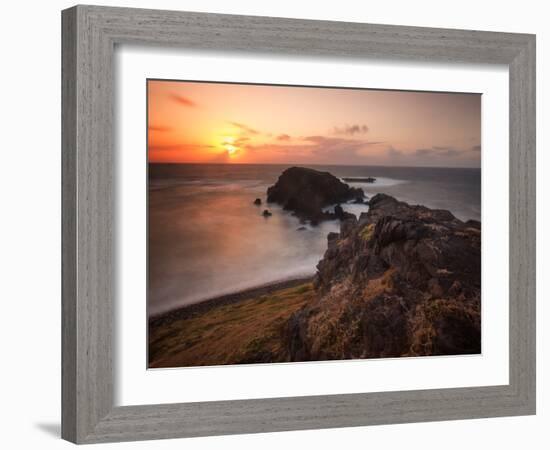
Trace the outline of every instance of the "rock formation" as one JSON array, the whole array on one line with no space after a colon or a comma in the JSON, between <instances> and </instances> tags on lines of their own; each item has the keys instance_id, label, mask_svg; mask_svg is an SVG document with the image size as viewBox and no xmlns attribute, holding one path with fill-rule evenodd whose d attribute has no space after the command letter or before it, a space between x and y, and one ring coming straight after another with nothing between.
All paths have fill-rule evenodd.
<instances>
[{"instance_id":1,"label":"rock formation","mask_svg":"<svg viewBox=\"0 0 550 450\"><path fill-rule=\"evenodd\" d=\"M358 219L348 218L341 223L340 233L329 233L328 248L318 265L315 280L316 294L305 307L291 316L286 326L285 343L291 361L432 355L475 354L481 351L480 320L481 264L481 224L474 221L462 222L447 211L409 205L385 194L379 194L370 199L370 209ZM282 194L277 190L271 194L280 199Z\"/></svg>"},{"instance_id":2,"label":"rock formation","mask_svg":"<svg viewBox=\"0 0 550 450\"><path fill-rule=\"evenodd\" d=\"M322 211L325 207L345 202L364 198L364 191L359 188L353 188L342 182L336 177L327 172L322 172L307 168L297 167L292 167L287 169L281 174L276 183L267 189L267 201L281 204L285 210L291 211L298 217L304 221L309 220L313 225L323 220L328 220L338 218L332 213Z\"/></svg>"}]
</instances>

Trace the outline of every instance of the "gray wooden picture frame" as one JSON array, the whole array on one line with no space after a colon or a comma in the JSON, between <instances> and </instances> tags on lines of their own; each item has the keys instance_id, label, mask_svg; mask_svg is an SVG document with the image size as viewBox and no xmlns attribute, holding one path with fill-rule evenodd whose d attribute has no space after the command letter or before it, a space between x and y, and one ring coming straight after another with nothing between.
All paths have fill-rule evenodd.
<instances>
[{"instance_id":1,"label":"gray wooden picture frame","mask_svg":"<svg viewBox=\"0 0 550 450\"><path fill-rule=\"evenodd\" d=\"M518 34L227 15L89 6L76 6L62 12L62 400L62 438L78 443L85 443L264 432L535 414L535 35ZM114 407L113 383L114 245L114 117L113 56L116 44L141 44L199 49L351 58L381 58L508 65L509 71L510 179L509 384L497 386L226 401Z\"/></svg>"}]
</instances>

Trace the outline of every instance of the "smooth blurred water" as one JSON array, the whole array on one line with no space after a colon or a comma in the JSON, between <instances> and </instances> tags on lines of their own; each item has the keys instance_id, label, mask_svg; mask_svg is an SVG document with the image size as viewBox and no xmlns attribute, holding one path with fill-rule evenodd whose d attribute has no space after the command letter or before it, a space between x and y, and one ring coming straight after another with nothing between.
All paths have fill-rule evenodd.
<instances>
[{"instance_id":1,"label":"smooth blurred water","mask_svg":"<svg viewBox=\"0 0 550 450\"><path fill-rule=\"evenodd\" d=\"M329 231L339 231L339 221L327 221L316 227L306 226L306 230L297 230L302 226L297 219L277 205L265 203L266 190L287 166L272 165L176 164L149 164L148 226L149 314L153 315L209 298L281 280L313 275L317 263L326 249L326 236ZM375 184L347 183L353 186L362 187L369 197L378 192L384 192L410 203L449 210L462 220L480 219L481 205L481 178L479 169L465 169L335 166L309 166L318 170L328 171L337 177L377 177ZM369 208L365 205L346 204L344 210L358 215ZM274 214L266 219L261 214L264 209L268 209ZM260 207L253 204L254 198L261 198L263 203Z\"/></svg>"}]
</instances>

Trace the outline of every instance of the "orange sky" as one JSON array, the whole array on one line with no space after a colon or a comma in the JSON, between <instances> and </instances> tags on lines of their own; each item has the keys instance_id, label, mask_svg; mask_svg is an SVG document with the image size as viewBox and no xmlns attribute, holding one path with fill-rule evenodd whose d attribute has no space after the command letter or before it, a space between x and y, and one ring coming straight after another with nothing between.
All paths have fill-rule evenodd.
<instances>
[{"instance_id":1,"label":"orange sky","mask_svg":"<svg viewBox=\"0 0 550 450\"><path fill-rule=\"evenodd\" d=\"M336 89L148 80L148 154L150 162L326 164L467 167L480 167L481 119L481 94L455 94L353 89Z\"/></svg>"}]
</instances>

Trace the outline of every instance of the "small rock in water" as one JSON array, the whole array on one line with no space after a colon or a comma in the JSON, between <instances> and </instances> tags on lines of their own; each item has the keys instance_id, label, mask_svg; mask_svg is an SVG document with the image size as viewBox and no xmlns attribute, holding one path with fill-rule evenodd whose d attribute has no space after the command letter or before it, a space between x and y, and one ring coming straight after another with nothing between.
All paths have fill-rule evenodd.
<instances>
[{"instance_id":1,"label":"small rock in water","mask_svg":"<svg viewBox=\"0 0 550 450\"><path fill-rule=\"evenodd\" d=\"M253 203L258 206L262 204L262 200L260 198L256 198L254 202Z\"/></svg>"},{"instance_id":2,"label":"small rock in water","mask_svg":"<svg viewBox=\"0 0 550 450\"><path fill-rule=\"evenodd\" d=\"M262 214L264 217L268 217L272 216L272 213L268 210L264 210Z\"/></svg>"},{"instance_id":3,"label":"small rock in water","mask_svg":"<svg viewBox=\"0 0 550 450\"><path fill-rule=\"evenodd\" d=\"M374 183L376 182L376 178L372 177L343 177L342 179L347 182L364 183Z\"/></svg>"},{"instance_id":4,"label":"small rock in water","mask_svg":"<svg viewBox=\"0 0 550 450\"><path fill-rule=\"evenodd\" d=\"M306 227L302 226L296 229L298 231L303 231L307 229Z\"/></svg>"},{"instance_id":5,"label":"small rock in water","mask_svg":"<svg viewBox=\"0 0 550 450\"><path fill-rule=\"evenodd\" d=\"M335 216L339 219L342 219L344 216L344 211L342 207L339 204L335 206L334 211Z\"/></svg>"}]
</instances>

